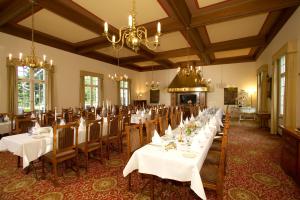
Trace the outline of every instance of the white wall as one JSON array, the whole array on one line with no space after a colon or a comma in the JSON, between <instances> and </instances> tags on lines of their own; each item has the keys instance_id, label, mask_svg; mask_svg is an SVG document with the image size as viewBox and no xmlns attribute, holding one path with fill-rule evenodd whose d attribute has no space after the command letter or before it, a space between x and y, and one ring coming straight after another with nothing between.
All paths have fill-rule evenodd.
<instances>
[{"instance_id":1,"label":"white wall","mask_svg":"<svg viewBox=\"0 0 300 200\"><path fill-rule=\"evenodd\" d=\"M297 65L298 69L297 86L297 100L298 98L297 107L297 123L297 127L300 127L300 105L299 101L300 97L300 9L299 7L283 27L273 40L268 46L256 62L258 67L264 64L268 64L270 69L272 65L272 56L282 47L288 42L293 42L297 43Z\"/></svg>"},{"instance_id":2,"label":"white wall","mask_svg":"<svg viewBox=\"0 0 300 200\"><path fill-rule=\"evenodd\" d=\"M133 78L132 83L132 88L136 88L136 82L134 78L137 76L138 72L122 68L106 63L74 54L44 45L36 44L36 52L41 56L46 53L47 58L53 58L55 67L54 82L54 106L59 107L57 108L79 106L79 94L80 74L80 70L82 70L104 74L104 99L108 99L112 101L112 103L117 103L117 87L116 83L108 79L108 74L116 71L120 73L126 73L131 78ZM30 50L31 42L23 39L6 34L0 32L0 108L0 112L7 112L7 81L6 62L6 58L10 52L17 57L20 51L27 55Z\"/></svg>"},{"instance_id":3,"label":"white wall","mask_svg":"<svg viewBox=\"0 0 300 200\"><path fill-rule=\"evenodd\" d=\"M247 90L251 87L256 89L256 66L255 62L250 62L248 63L241 63L221 65L217 65L205 66L203 69L204 74L204 78L211 78L212 82L213 90L209 92L207 98L208 102L208 106L223 106L224 102L224 90L217 87L216 85L221 82L221 75L223 70L222 82L228 85L238 87L239 91L241 89ZM160 104L170 105L170 95L167 91L167 88L177 73L176 68L171 70L162 70L153 72L153 81L160 81ZM152 72L142 72L137 82L140 87L136 92L140 92L144 93L142 99L146 99L149 103L149 91L146 89L145 84L146 81L150 82L152 79ZM253 106L256 106L256 94L252 95L253 101Z\"/></svg>"}]
</instances>

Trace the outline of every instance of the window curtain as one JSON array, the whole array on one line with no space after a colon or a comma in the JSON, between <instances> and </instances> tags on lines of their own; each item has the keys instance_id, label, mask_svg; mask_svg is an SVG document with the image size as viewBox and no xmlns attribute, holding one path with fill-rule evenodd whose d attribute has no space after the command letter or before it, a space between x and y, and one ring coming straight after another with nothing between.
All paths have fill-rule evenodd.
<instances>
[{"instance_id":1,"label":"window curtain","mask_svg":"<svg viewBox=\"0 0 300 200\"><path fill-rule=\"evenodd\" d=\"M103 92L104 91L103 80L104 77L103 74L93 73L95 72L80 71L80 84L79 89L80 87L79 96L79 100L81 107L84 107L85 103L85 87L84 78L85 76L89 76L98 77L98 83L100 84L98 90L98 103L100 106L102 101L103 103L104 99Z\"/></svg>"},{"instance_id":2,"label":"window curtain","mask_svg":"<svg viewBox=\"0 0 300 200\"><path fill-rule=\"evenodd\" d=\"M297 97L296 99L297 81L297 41L292 41L283 46L273 57L273 62L272 73L273 77L272 90L272 98L271 121L271 133L276 135L278 128L278 110L279 76L279 65L278 61L280 57L285 55L286 61L285 91L284 108L284 112L283 125L290 128L294 129L296 126L296 107Z\"/></svg>"},{"instance_id":3,"label":"window curtain","mask_svg":"<svg viewBox=\"0 0 300 200\"><path fill-rule=\"evenodd\" d=\"M8 93L8 109L7 109L9 113L11 113L16 114L17 100L17 84L16 71L16 67L15 65L11 65L7 64L7 69Z\"/></svg>"},{"instance_id":4,"label":"window curtain","mask_svg":"<svg viewBox=\"0 0 300 200\"><path fill-rule=\"evenodd\" d=\"M54 67L53 65L50 69L46 70L46 83L47 87L46 94L46 108L47 110L51 110L52 109L53 99L54 79Z\"/></svg>"},{"instance_id":5,"label":"window curtain","mask_svg":"<svg viewBox=\"0 0 300 200\"><path fill-rule=\"evenodd\" d=\"M131 79L128 79L128 104L131 104L131 87L132 83Z\"/></svg>"},{"instance_id":6,"label":"window curtain","mask_svg":"<svg viewBox=\"0 0 300 200\"><path fill-rule=\"evenodd\" d=\"M120 92L120 81L118 81L117 84L117 101L118 105L121 105L121 101Z\"/></svg>"}]
</instances>

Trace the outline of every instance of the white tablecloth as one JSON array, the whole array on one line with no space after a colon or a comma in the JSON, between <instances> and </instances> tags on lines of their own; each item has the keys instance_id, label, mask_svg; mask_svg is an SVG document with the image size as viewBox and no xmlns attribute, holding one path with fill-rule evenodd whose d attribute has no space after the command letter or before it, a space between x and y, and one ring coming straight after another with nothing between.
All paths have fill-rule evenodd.
<instances>
[{"instance_id":1,"label":"white tablecloth","mask_svg":"<svg viewBox=\"0 0 300 200\"><path fill-rule=\"evenodd\" d=\"M30 162L35 160L39 158L41 156L49 152L53 149L53 135L49 133L50 134L42 134L43 138L37 139L33 137L38 137L35 135L30 135L27 133L23 133L25 134L21 134L4 137L0 140L0 151L9 151L15 155L19 156L23 158L23 168L25 168L29 166ZM86 129L84 126L84 128L78 130L78 142L79 144L85 142L86 136ZM103 125L103 136L107 136L107 130L108 124L106 120Z\"/></svg>"},{"instance_id":2,"label":"white tablecloth","mask_svg":"<svg viewBox=\"0 0 300 200\"><path fill-rule=\"evenodd\" d=\"M1 122L0 125L0 135L3 134L12 132L11 131L11 122Z\"/></svg>"},{"instance_id":3,"label":"white tablecloth","mask_svg":"<svg viewBox=\"0 0 300 200\"><path fill-rule=\"evenodd\" d=\"M190 147L182 148L178 148L180 147L177 143L177 149L166 151L163 146L157 146L149 144L141 148L134 152L124 169L123 172L125 178L128 174L137 169L141 173L155 175L161 178L166 179L170 179L178 181L185 182L191 181L191 188L201 199L206 199L206 197L204 189L200 175L200 170L207 155L209 149L213 141L213 139L217 131L216 126L211 126L208 133L206 135L203 131L198 134L199 144L199 148L197 148L197 151L191 150L185 150ZM191 158L185 155L192 153L195 157Z\"/></svg>"},{"instance_id":4,"label":"white tablecloth","mask_svg":"<svg viewBox=\"0 0 300 200\"><path fill-rule=\"evenodd\" d=\"M45 134L43 138L37 139L33 138L36 137L25 132L24 134L21 134L4 137L0 140L0 151L9 151L13 153L15 155L19 156L23 158L23 168L25 168L29 166L30 162L35 160L41 156L51 151L52 149L52 142L53 140L50 134Z\"/></svg>"},{"instance_id":5,"label":"white tablecloth","mask_svg":"<svg viewBox=\"0 0 300 200\"><path fill-rule=\"evenodd\" d=\"M151 119L151 115L147 114L142 115L140 114L132 114L131 117L131 123L134 124L139 124L141 119L142 122L143 124L146 120L150 120Z\"/></svg>"}]
</instances>

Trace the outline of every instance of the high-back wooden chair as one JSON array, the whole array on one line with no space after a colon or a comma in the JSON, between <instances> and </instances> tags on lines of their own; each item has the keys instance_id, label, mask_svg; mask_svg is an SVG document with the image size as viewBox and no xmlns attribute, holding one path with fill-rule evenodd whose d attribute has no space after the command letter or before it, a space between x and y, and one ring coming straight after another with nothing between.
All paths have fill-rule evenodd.
<instances>
[{"instance_id":1,"label":"high-back wooden chair","mask_svg":"<svg viewBox=\"0 0 300 200\"><path fill-rule=\"evenodd\" d=\"M171 112L170 115L170 120L171 128L174 129L177 127L178 127L177 121L176 118L176 112Z\"/></svg>"},{"instance_id":2,"label":"high-back wooden chair","mask_svg":"<svg viewBox=\"0 0 300 200\"><path fill-rule=\"evenodd\" d=\"M224 181L225 167L226 161L225 157L227 149L227 136L224 136L222 140L222 147L221 154L217 163L218 164L213 164L206 161L204 163L201 169L200 174L203 184L204 188L216 191L218 200L222 200L223 198L223 193Z\"/></svg>"},{"instance_id":3,"label":"high-back wooden chair","mask_svg":"<svg viewBox=\"0 0 300 200\"><path fill-rule=\"evenodd\" d=\"M53 171L53 181L54 185L57 185L57 165L67 160L72 160L74 163L76 170L77 176L79 176L78 159L78 123L69 123L65 125L58 125L54 124L53 127L53 146L52 151L46 154L42 157L42 164L43 176L45 176L45 167L44 163L49 161L52 165Z\"/></svg>"},{"instance_id":4,"label":"high-back wooden chair","mask_svg":"<svg viewBox=\"0 0 300 200\"><path fill-rule=\"evenodd\" d=\"M28 133L31 128L35 126L35 122L37 121L37 118L30 118L30 116L25 116L21 115L20 117L20 115L15 117L15 130L13 130L13 134L15 134Z\"/></svg>"},{"instance_id":5,"label":"high-back wooden chair","mask_svg":"<svg viewBox=\"0 0 300 200\"><path fill-rule=\"evenodd\" d=\"M87 172L88 170L88 165L89 153L92 152L96 152L97 150L97 154L100 155L100 159L99 159L102 163L102 145L103 127L103 118L99 120L86 121L86 135L85 142L82 143L78 145L78 147L79 151L84 153L85 157L85 168Z\"/></svg>"},{"instance_id":6,"label":"high-back wooden chair","mask_svg":"<svg viewBox=\"0 0 300 200\"><path fill-rule=\"evenodd\" d=\"M143 146L143 126L140 122L140 124L129 125L125 127L127 142L127 160L129 160L134 151L138 149ZM128 177L128 189L131 190L131 172Z\"/></svg>"},{"instance_id":7,"label":"high-back wooden chair","mask_svg":"<svg viewBox=\"0 0 300 200\"><path fill-rule=\"evenodd\" d=\"M166 116L160 116L158 119L159 128L159 132L160 136L166 135L165 134L165 130L167 130L168 126L168 117Z\"/></svg>"},{"instance_id":8,"label":"high-back wooden chair","mask_svg":"<svg viewBox=\"0 0 300 200\"><path fill-rule=\"evenodd\" d=\"M118 146L118 149L121 153L122 148L121 139L121 128L120 123L121 125L120 119L121 121L120 117L116 116L108 116L107 118L108 126L108 130L107 128L108 134L105 138L104 142L106 145L107 154L107 158L109 159L110 151L112 145L115 144Z\"/></svg>"},{"instance_id":9,"label":"high-back wooden chair","mask_svg":"<svg viewBox=\"0 0 300 200\"><path fill-rule=\"evenodd\" d=\"M148 120L145 122L146 128L146 144L151 143L152 138L154 134L154 131L157 130L158 122L158 120L156 119L152 120Z\"/></svg>"}]
</instances>

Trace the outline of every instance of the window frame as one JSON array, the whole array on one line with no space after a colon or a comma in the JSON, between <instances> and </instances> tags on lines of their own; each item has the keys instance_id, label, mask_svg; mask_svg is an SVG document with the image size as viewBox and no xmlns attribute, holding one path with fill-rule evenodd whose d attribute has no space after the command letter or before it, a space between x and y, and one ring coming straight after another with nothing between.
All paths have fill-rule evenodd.
<instances>
[{"instance_id":1,"label":"window frame","mask_svg":"<svg viewBox=\"0 0 300 200\"><path fill-rule=\"evenodd\" d=\"M91 94L90 101L91 101L90 103L89 101L90 107L95 107L99 105L100 101L99 93L100 87L100 81L99 77L90 75L84 75L84 96L85 96L86 89L87 87L90 88ZM93 99L93 94L94 88L97 88L97 93L95 97L97 98ZM90 77L90 83L88 84L87 85L85 79L86 77ZM93 82L93 78L97 78L97 84L96 86ZM84 105L85 109L88 105L87 106L86 101L84 97ZM97 100L96 104L94 104L93 100L97 99L95 100Z\"/></svg>"},{"instance_id":2,"label":"window frame","mask_svg":"<svg viewBox=\"0 0 300 200\"><path fill-rule=\"evenodd\" d=\"M278 58L278 114L280 118L283 118L285 111L285 105L286 81L286 55L283 55ZM282 78L284 78L284 86L282 83ZM284 64L282 64L282 58L284 58ZM284 72L282 72L282 66L284 66ZM283 96L281 93L283 88L284 92L283 90Z\"/></svg>"},{"instance_id":3,"label":"window frame","mask_svg":"<svg viewBox=\"0 0 300 200\"><path fill-rule=\"evenodd\" d=\"M130 103L130 81L128 80L121 80L120 82L119 80L119 85L120 105L124 106L128 106ZM127 83L127 85L125 88L124 83ZM126 100L125 95L127 92L127 98Z\"/></svg>"},{"instance_id":4,"label":"window frame","mask_svg":"<svg viewBox=\"0 0 300 200\"><path fill-rule=\"evenodd\" d=\"M37 78L34 77L34 70L36 69L40 69L42 68L32 68L28 66L16 66L16 88L17 86L16 92L16 96L17 100L16 105L18 112L22 109L22 111L32 111L36 110L41 111L45 110L47 106L47 99L46 95L48 87L47 74L45 69L41 69L43 70L44 76L43 80L41 80ZM24 107L24 102L22 103L23 105L21 106L19 106L19 93L18 84L20 83L29 83L29 110L26 110ZM42 102L44 102L44 105L41 105L41 101L39 101L39 106L36 106L35 103L35 84L44 84L43 98ZM20 67L24 69L25 67L29 68L29 77L19 77L19 69ZM39 95L41 94L39 89Z\"/></svg>"}]
</instances>

